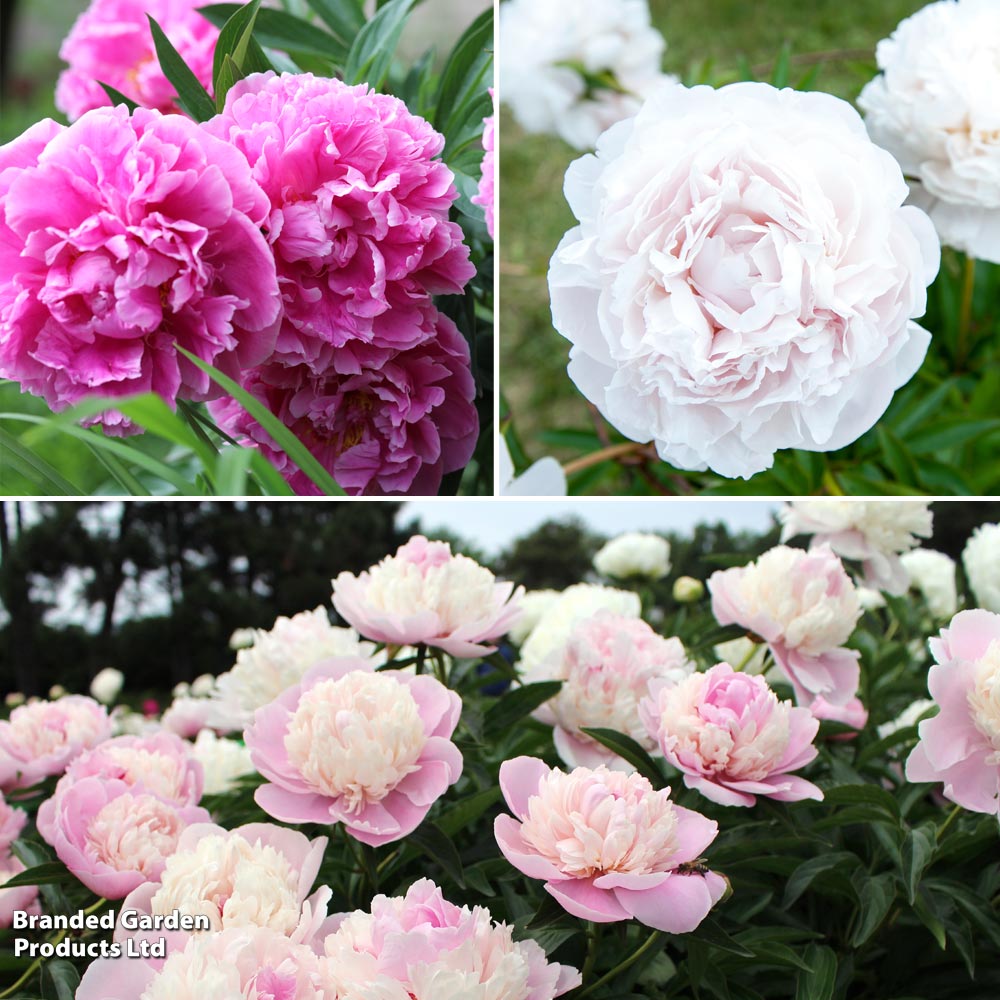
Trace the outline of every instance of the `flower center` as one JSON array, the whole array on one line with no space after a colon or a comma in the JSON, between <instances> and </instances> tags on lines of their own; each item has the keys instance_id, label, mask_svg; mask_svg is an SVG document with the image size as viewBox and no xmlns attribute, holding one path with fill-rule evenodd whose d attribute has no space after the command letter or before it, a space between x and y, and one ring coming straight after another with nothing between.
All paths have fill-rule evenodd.
<instances>
[{"instance_id":1,"label":"flower center","mask_svg":"<svg viewBox=\"0 0 1000 1000\"><path fill-rule=\"evenodd\" d=\"M146 790L157 796L175 801L181 801L185 798L183 785L184 771L177 761L163 754L139 748L117 747L110 747L102 752L121 769L120 778L130 784L141 782Z\"/></svg>"},{"instance_id":2,"label":"flower center","mask_svg":"<svg viewBox=\"0 0 1000 1000\"><path fill-rule=\"evenodd\" d=\"M972 719L976 727L986 738L994 752L987 756L986 764L992 766L1000 764L1000 641L994 641L976 665L974 684L967 696Z\"/></svg>"},{"instance_id":3,"label":"flower center","mask_svg":"<svg viewBox=\"0 0 1000 1000\"><path fill-rule=\"evenodd\" d=\"M151 795L134 795L123 794L112 800L100 809L92 821L86 833L87 845L101 860L117 871L137 871L150 878L154 878L164 859L173 852L183 825L172 807Z\"/></svg>"},{"instance_id":4,"label":"flower center","mask_svg":"<svg viewBox=\"0 0 1000 1000\"><path fill-rule=\"evenodd\" d=\"M290 722L284 743L290 762L310 785L323 794L343 799L348 811L356 812L367 804L380 801L407 775L414 771L427 738L416 702L408 688L390 675L354 671L339 679L320 682L304 694Z\"/></svg>"}]
</instances>

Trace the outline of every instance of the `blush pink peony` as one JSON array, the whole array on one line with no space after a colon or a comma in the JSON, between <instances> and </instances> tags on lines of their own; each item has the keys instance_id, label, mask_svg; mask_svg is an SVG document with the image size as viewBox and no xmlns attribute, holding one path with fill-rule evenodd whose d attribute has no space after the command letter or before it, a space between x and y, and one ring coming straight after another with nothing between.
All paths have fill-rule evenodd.
<instances>
[{"instance_id":1,"label":"blush pink peony","mask_svg":"<svg viewBox=\"0 0 1000 1000\"><path fill-rule=\"evenodd\" d=\"M912 782L944 782L944 796L970 811L1000 815L1000 615L982 610L961 611L930 645L935 661L928 674L928 689L939 709L938 714L919 723L920 740L906 762L906 778Z\"/></svg>"},{"instance_id":2,"label":"blush pink peony","mask_svg":"<svg viewBox=\"0 0 1000 1000\"><path fill-rule=\"evenodd\" d=\"M479 427L468 344L451 321L428 304L414 311L426 339L404 350L381 349L359 342L341 350L344 356L350 352L355 360L339 372L331 368L317 375L308 364L270 363L243 373L242 385L293 431L347 493L353 495L432 495L438 492L443 475L464 468L475 449ZM250 415L235 401L227 399L210 404L218 425L244 444L255 444L280 471L299 495L316 495L320 491Z\"/></svg>"},{"instance_id":3,"label":"blush pink peony","mask_svg":"<svg viewBox=\"0 0 1000 1000\"><path fill-rule=\"evenodd\" d=\"M500 815L495 822L496 841L508 861L528 877L545 880L545 888L571 915L598 923L632 919L668 933L686 933L696 928L727 889L724 878L700 867L700 856L717 835L717 824L695 812L672 804L669 789L654 790L648 780L640 775L579 767L568 773L552 769L538 759L522 756L501 764L499 785L514 816Z\"/></svg>"},{"instance_id":4,"label":"blush pink peony","mask_svg":"<svg viewBox=\"0 0 1000 1000\"><path fill-rule=\"evenodd\" d=\"M256 803L270 815L287 823L341 823L351 836L374 847L406 837L422 822L432 804L459 778L463 764L461 753L450 740L461 711L461 699L434 678L392 670L375 673L371 661L344 657L331 659L307 672L302 683L289 689L274 702L258 710L244 737L255 767L269 781L255 792Z\"/></svg>"},{"instance_id":5,"label":"blush pink peony","mask_svg":"<svg viewBox=\"0 0 1000 1000\"><path fill-rule=\"evenodd\" d=\"M826 545L807 551L778 545L747 566L715 572L708 581L713 613L721 625L740 624L767 642L778 666L792 684L799 702L807 704L820 694L831 704L844 705L855 695L859 682L859 652L843 648L862 613L857 593L841 562Z\"/></svg>"},{"instance_id":6,"label":"blush pink peony","mask_svg":"<svg viewBox=\"0 0 1000 1000\"><path fill-rule=\"evenodd\" d=\"M326 968L341 997L354 997L352 990L364 984L384 980L400 984L399 998L440 996L449 1000L552 1000L580 984L580 974L570 967L548 962L542 948L533 940L513 941L511 927L493 922L488 909L460 907L447 901L438 887L426 878L412 884L404 896L391 898L381 895L374 897L370 912L356 911L340 917L335 932L325 938Z\"/></svg>"},{"instance_id":7,"label":"blush pink peony","mask_svg":"<svg viewBox=\"0 0 1000 1000\"><path fill-rule=\"evenodd\" d=\"M25 811L11 805L6 801L2 792L0 792L0 856L8 852L13 841L17 839L27 823L28 817Z\"/></svg>"},{"instance_id":8,"label":"blush pink peony","mask_svg":"<svg viewBox=\"0 0 1000 1000\"><path fill-rule=\"evenodd\" d=\"M36 701L14 708L8 720L0 721L0 790L9 791L14 788L30 786L51 775L61 774L78 755L111 736L111 721L105 707L85 696L71 695L52 701Z\"/></svg>"},{"instance_id":9,"label":"blush pink peony","mask_svg":"<svg viewBox=\"0 0 1000 1000\"><path fill-rule=\"evenodd\" d=\"M753 806L758 795L788 802L809 798L822 799L822 791L812 783L789 773L811 762L818 753L812 742L820 724L808 708L795 708L791 702L779 701L762 677L737 672L723 662L702 673L696 673L676 684L654 680L650 685L650 695L640 704L641 719L667 761L684 774L684 784L723 806Z\"/></svg>"},{"instance_id":10,"label":"blush pink peony","mask_svg":"<svg viewBox=\"0 0 1000 1000\"><path fill-rule=\"evenodd\" d=\"M85 112L112 103L99 84L107 84L142 106L165 112L177 112L175 87L166 79L158 62L147 14L156 21L204 87L211 89L214 48L220 31L197 11L199 0L93 0L76 21L60 49L60 57L69 64L58 80L55 97L56 107L72 121L82 116Z\"/></svg>"},{"instance_id":11,"label":"blush pink peony","mask_svg":"<svg viewBox=\"0 0 1000 1000\"><path fill-rule=\"evenodd\" d=\"M853 697L844 705L830 704L823 696L818 696L809 704L809 709L817 720L837 722L858 731L862 730L866 726L869 715L868 711L859 697ZM844 741L854 739L856 734L850 733L839 733L831 738L840 741Z\"/></svg>"},{"instance_id":12,"label":"blush pink peony","mask_svg":"<svg viewBox=\"0 0 1000 1000\"><path fill-rule=\"evenodd\" d=\"M333 603L340 616L367 638L396 645L426 644L442 649L456 657L475 657L494 652L496 643L518 619L521 589L508 582L498 582L490 571L464 555L452 555L449 543L428 540L417 534L391 555L358 576L343 571L334 582Z\"/></svg>"},{"instance_id":13,"label":"blush pink peony","mask_svg":"<svg viewBox=\"0 0 1000 1000\"><path fill-rule=\"evenodd\" d=\"M496 167L495 148L495 114L484 119L483 145L485 153L482 163L481 174L477 195L471 199L472 203L484 207L487 229L491 238L495 238L495 171ZM494 99L495 108L495 95L491 88L489 93Z\"/></svg>"},{"instance_id":14,"label":"blush pink peony","mask_svg":"<svg viewBox=\"0 0 1000 1000\"><path fill-rule=\"evenodd\" d=\"M356 375L361 369L378 367L366 345L387 357L394 351L412 348L429 338L422 311L429 294L459 294L474 273L460 227L447 218L457 194L450 169L437 159L445 139L396 98L312 74L265 74L247 76L228 92L223 112L204 126L210 133L228 141L245 157L272 204L266 227L276 260L285 311L274 358L290 365L305 363L317 374Z\"/></svg>"},{"instance_id":15,"label":"blush pink peony","mask_svg":"<svg viewBox=\"0 0 1000 1000\"><path fill-rule=\"evenodd\" d=\"M273 348L281 309L273 257L259 229L267 220L268 202L239 152L184 117L140 109L130 116L124 107L91 110L67 129L46 119L0 150L0 372L59 411L88 397L120 397L152 390L171 402L178 398L202 400L218 394L208 377L178 353L178 345L233 376L268 357ZM127 433L135 428L113 411L98 418L111 433Z\"/></svg>"}]
</instances>

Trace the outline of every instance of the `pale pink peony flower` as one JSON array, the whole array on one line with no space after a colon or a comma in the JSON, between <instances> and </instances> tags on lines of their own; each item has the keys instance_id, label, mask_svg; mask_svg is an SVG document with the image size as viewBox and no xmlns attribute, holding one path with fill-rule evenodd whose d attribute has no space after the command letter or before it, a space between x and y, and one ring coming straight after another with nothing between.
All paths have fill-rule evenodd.
<instances>
[{"instance_id":1,"label":"pale pink peony flower","mask_svg":"<svg viewBox=\"0 0 1000 1000\"><path fill-rule=\"evenodd\" d=\"M948 627L928 643L935 660L928 673L928 689L941 711L933 717L919 723L920 740L906 762L906 778L912 782L943 782L945 797L969 810L989 814L1000 814L1000 615L982 610L971 610L958 613Z\"/></svg>"},{"instance_id":2,"label":"pale pink peony flower","mask_svg":"<svg viewBox=\"0 0 1000 1000\"><path fill-rule=\"evenodd\" d=\"M401 998L432 997L449 1000L551 1000L580 984L580 974L570 967L548 962L543 950L534 940L514 941L510 926L494 923L487 908L458 906L447 901L438 887L428 879L420 879L402 897L375 896L369 912L355 911L340 918L336 931L325 939L326 968L341 996L351 998L359 985L386 979L402 986Z\"/></svg>"},{"instance_id":3,"label":"pale pink peony flower","mask_svg":"<svg viewBox=\"0 0 1000 1000\"><path fill-rule=\"evenodd\" d=\"M192 747L192 753L202 766L205 780L204 790L206 795L217 795L233 791L237 786L238 778L255 773L249 751L244 744L236 740L219 737L210 729L204 729L198 733Z\"/></svg>"},{"instance_id":4,"label":"pale pink peony flower","mask_svg":"<svg viewBox=\"0 0 1000 1000\"><path fill-rule=\"evenodd\" d=\"M76 992L77 1000L198 1000L204 997L264 1000L351 1000L339 996L323 974L321 959L312 949L268 928L250 925L234 927L217 932L193 935L176 948L169 949L166 962L145 958L102 958L92 962L85 971Z\"/></svg>"},{"instance_id":5,"label":"pale pink peony flower","mask_svg":"<svg viewBox=\"0 0 1000 1000\"><path fill-rule=\"evenodd\" d=\"M858 697L853 697L845 705L834 705L820 695L811 702L809 709L817 720L830 721L841 723L859 731L866 726L869 714L867 709ZM840 741L848 741L856 738L854 733L840 733L831 738Z\"/></svg>"},{"instance_id":6,"label":"pale pink peony flower","mask_svg":"<svg viewBox=\"0 0 1000 1000\"><path fill-rule=\"evenodd\" d=\"M14 840L16 840L27 823L28 817L25 811L9 804L5 799L2 792L0 792L0 855L6 854Z\"/></svg>"},{"instance_id":7,"label":"pale pink peony flower","mask_svg":"<svg viewBox=\"0 0 1000 1000\"><path fill-rule=\"evenodd\" d=\"M161 729L184 739L192 739L203 729L210 725L213 714L213 704L208 698L196 698L184 695L174 698L170 705L164 712L160 720Z\"/></svg>"},{"instance_id":8,"label":"pale pink peony flower","mask_svg":"<svg viewBox=\"0 0 1000 1000\"><path fill-rule=\"evenodd\" d=\"M71 695L55 701L34 701L15 708L8 719L0 722L0 790L9 791L14 788L30 786L51 775L60 774L79 754L111 736L111 721L105 708L94 700L85 696Z\"/></svg>"},{"instance_id":9,"label":"pale pink peony flower","mask_svg":"<svg viewBox=\"0 0 1000 1000\"><path fill-rule=\"evenodd\" d=\"M865 581L868 585L895 595L904 594L909 584L909 576L899 556L916 548L919 538L931 537L933 517L928 502L919 500L883 501L798 500L788 502L778 514L783 526L782 542L800 534L812 535L812 545L827 545L842 558L862 562Z\"/></svg>"},{"instance_id":10,"label":"pale pink peony flower","mask_svg":"<svg viewBox=\"0 0 1000 1000\"><path fill-rule=\"evenodd\" d=\"M203 400L218 394L209 378L175 350L179 345L232 376L271 354L281 309L273 257L259 229L267 220L268 199L253 180L243 156L184 117L140 109L130 116L124 106L90 111L67 129L46 119L0 150L0 375L20 382L22 389L43 397L52 409L61 410L88 397L121 397L152 390L172 403L178 398ZM125 434L136 428L113 410L97 419L112 433Z\"/></svg>"},{"instance_id":11,"label":"pale pink peony flower","mask_svg":"<svg viewBox=\"0 0 1000 1000\"><path fill-rule=\"evenodd\" d=\"M522 756L501 764L499 785L514 816L500 815L495 822L495 836L505 858L528 877L545 880L545 889L572 915L599 923L632 919L669 933L686 933L698 926L726 890L726 881L717 874L700 868L689 870L718 833L717 824L695 812L672 804L669 789L654 790L648 780L640 775L579 767L568 773L552 769L538 759Z\"/></svg>"},{"instance_id":12,"label":"pale pink peony flower","mask_svg":"<svg viewBox=\"0 0 1000 1000\"><path fill-rule=\"evenodd\" d=\"M452 322L427 302L412 311L415 324L409 332L422 331L423 340L407 349L389 350L358 342L341 350L354 358L348 370L315 373L308 364L271 363L243 372L242 385L292 430L349 495L435 495L444 474L464 468L475 449L479 427L468 343ZM217 424L242 443L258 446L300 495L318 495L319 489L289 459L262 427L233 400L224 399L210 405Z\"/></svg>"},{"instance_id":13,"label":"pale pink peony flower","mask_svg":"<svg viewBox=\"0 0 1000 1000\"><path fill-rule=\"evenodd\" d=\"M536 673L532 680L563 680L563 688L534 714L537 718L554 727L553 739L560 758L569 766L596 767L603 764L612 769L631 771L632 767L610 750L580 731L582 727L609 728L630 736L652 750L656 742L648 736L639 716L639 705L653 679L664 679L669 683L677 683L691 673L695 665L688 660L682 643L676 638L663 638L642 620L601 611L577 625L561 654L553 655L544 673Z\"/></svg>"},{"instance_id":14,"label":"pale pink peony flower","mask_svg":"<svg viewBox=\"0 0 1000 1000\"><path fill-rule=\"evenodd\" d=\"M397 645L415 646L422 643L439 648L456 657L476 657L496 651L494 643L517 621L522 590L507 582L498 582L490 571L464 555L452 555L449 543L428 540L419 534L359 576L344 571L334 580L333 605L342 617L367 638Z\"/></svg>"},{"instance_id":15,"label":"pale pink peony flower","mask_svg":"<svg viewBox=\"0 0 1000 1000\"><path fill-rule=\"evenodd\" d=\"M791 702L779 701L762 677L736 672L723 662L702 673L696 673L676 684L653 680L638 713L666 760L684 774L684 784L723 806L754 806L758 794L784 802L823 798L821 790L812 783L789 773L811 762L818 753L812 743L820 724L808 708L795 708Z\"/></svg>"},{"instance_id":16,"label":"pale pink peony flower","mask_svg":"<svg viewBox=\"0 0 1000 1000\"><path fill-rule=\"evenodd\" d=\"M100 776L80 778L41 805L39 812L39 831L76 878L98 895L111 899L121 899L142 884L156 881L163 871L165 860L175 849L182 831L191 824L207 822L211 816L201 807L170 802L124 781Z\"/></svg>"},{"instance_id":17,"label":"pale pink peony flower","mask_svg":"<svg viewBox=\"0 0 1000 1000\"><path fill-rule=\"evenodd\" d=\"M24 886L5 889L4 884L16 875L25 871L25 866L8 850L0 850L0 929L11 928L14 911L24 911L30 914L37 914L41 912L37 897L39 891L37 886Z\"/></svg>"},{"instance_id":18,"label":"pale pink peony flower","mask_svg":"<svg viewBox=\"0 0 1000 1000\"><path fill-rule=\"evenodd\" d=\"M257 712L244 737L255 767L270 782L257 789L254 799L270 815L287 823L342 823L349 834L366 844L377 846L407 837L423 820L433 803L460 778L463 757L450 739L462 710L460 698L434 678L391 670L375 673L370 661L346 657L332 659L309 671L303 681Z\"/></svg>"},{"instance_id":19,"label":"pale pink peony flower","mask_svg":"<svg viewBox=\"0 0 1000 1000\"><path fill-rule=\"evenodd\" d=\"M349 376L378 366L371 349L387 360L394 351L412 348L429 338L422 310L429 294L459 294L474 273L460 227L447 218L457 194L451 169L437 159L445 139L394 97L309 74L251 74L228 91L224 111L204 126L209 132L232 143L244 155L272 203L266 226L275 256L285 309L274 358L290 365L306 362L316 373Z\"/></svg>"},{"instance_id":20,"label":"pale pink peony flower","mask_svg":"<svg viewBox=\"0 0 1000 1000\"><path fill-rule=\"evenodd\" d=\"M228 831L212 823L197 823L183 831L158 880L141 886L127 896L121 909L135 909L140 915L163 916L176 912L209 918L211 936L235 928L263 927L298 944L311 945L325 918L331 890L324 886L311 893L328 841L324 836L310 841L304 834L269 823L248 824ZM168 954L184 946L192 931L149 931L151 940L166 935ZM137 935L118 924L113 938L118 942Z\"/></svg>"},{"instance_id":21,"label":"pale pink peony flower","mask_svg":"<svg viewBox=\"0 0 1000 1000\"><path fill-rule=\"evenodd\" d=\"M158 62L147 14L155 20L203 86L211 89L214 48L220 31L198 12L199 0L92 0L90 6L76 21L60 48L60 57L70 65L59 77L55 97L56 107L72 121L82 116L86 111L112 104L99 83L108 84L143 107L169 112L178 112L175 87L166 79Z\"/></svg>"},{"instance_id":22,"label":"pale pink peony flower","mask_svg":"<svg viewBox=\"0 0 1000 1000\"><path fill-rule=\"evenodd\" d=\"M487 229L491 239L495 236L494 226L495 222L495 114L484 119L483 145L485 153L482 163L481 176L478 187L478 194L470 199L473 204L481 205L484 209ZM495 109L495 96L492 87L489 92L494 101Z\"/></svg>"},{"instance_id":23,"label":"pale pink peony flower","mask_svg":"<svg viewBox=\"0 0 1000 1000\"><path fill-rule=\"evenodd\" d=\"M775 89L765 83L740 83L718 88L670 85L653 92L636 116L611 127L598 141L596 156L586 156L569 166L566 195L580 224L565 235L551 262L549 282L555 328L573 344L568 372L575 383L619 431L638 442L653 440L662 459L685 469L712 469L723 476L747 478L773 464L775 451L792 447L824 452L844 447L870 428L923 361L931 337L912 320L926 309L926 287L938 271L940 246L929 219L917 208L902 205L909 191L897 163L868 139L861 118L848 103L826 94Z\"/></svg>"},{"instance_id":24,"label":"pale pink peony flower","mask_svg":"<svg viewBox=\"0 0 1000 1000\"><path fill-rule=\"evenodd\" d=\"M841 648L849 638L861 614L857 592L839 560L826 544L806 551L778 545L745 567L715 572L708 581L713 613L721 625L739 624L767 641L777 664L793 686L798 702L807 704L821 694L832 704L845 705L857 691L860 674L857 651Z\"/></svg>"}]
</instances>

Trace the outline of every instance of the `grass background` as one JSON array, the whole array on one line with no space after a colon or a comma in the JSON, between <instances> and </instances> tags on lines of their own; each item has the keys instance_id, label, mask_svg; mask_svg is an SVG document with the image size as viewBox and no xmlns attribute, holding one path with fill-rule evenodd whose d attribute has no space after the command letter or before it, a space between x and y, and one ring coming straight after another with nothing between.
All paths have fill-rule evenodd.
<instances>
[{"instance_id":1,"label":"grass background","mask_svg":"<svg viewBox=\"0 0 1000 1000\"><path fill-rule=\"evenodd\" d=\"M528 459L551 453L564 461L580 453L544 441L546 429L591 428L594 424L586 402L566 375L569 343L552 330L546 276L549 259L564 232L576 223L562 195L562 178L569 163L581 154L553 136L526 136L503 111L500 124L501 158L500 288L499 319L502 393L512 412L515 427ZM874 49L878 40L889 35L900 20L925 5L918 0L650 0L652 19L668 41L664 69L688 82L709 76L714 83L737 78L743 58L760 78L766 79L784 44L790 46L793 84L818 63L818 72L809 89L826 91L852 101L876 71Z\"/></svg>"}]
</instances>

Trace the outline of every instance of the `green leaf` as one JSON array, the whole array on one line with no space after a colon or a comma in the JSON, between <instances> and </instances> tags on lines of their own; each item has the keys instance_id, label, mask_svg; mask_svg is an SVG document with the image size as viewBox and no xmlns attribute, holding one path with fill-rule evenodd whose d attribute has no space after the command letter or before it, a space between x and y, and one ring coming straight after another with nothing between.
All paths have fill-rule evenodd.
<instances>
[{"instance_id":1,"label":"green leaf","mask_svg":"<svg viewBox=\"0 0 1000 1000\"><path fill-rule=\"evenodd\" d=\"M74 1000L80 981L80 974L72 963L65 959L51 959L44 963L42 980L43 996L47 998L51 997L55 1000Z\"/></svg>"},{"instance_id":2,"label":"green leaf","mask_svg":"<svg viewBox=\"0 0 1000 1000\"><path fill-rule=\"evenodd\" d=\"M836 981L837 969L837 956L831 948L813 943L808 945L804 957L811 970L810 972L799 972L796 983L795 1000L832 1000Z\"/></svg>"},{"instance_id":3,"label":"green leaf","mask_svg":"<svg viewBox=\"0 0 1000 1000\"><path fill-rule=\"evenodd\" d=\"M469 26L452 50L442 71L435 107L434 125L437 130L447 135L451 134L453 117L458 118L464 106L484 90L483 83L492 62L492 55L489 49L493 39L493 13L492 8L485 11Z\"/></svg>"},{"instance_id":4,"label":"green leaf","mask_svg":"<svg viewBox=\"0 0 1000 1000\"><path fill-rule=\"evenodd\" d=\"M227 447L220 451L216 461L215 480L217 495L222 496L242 496L246 494L246 487L251 463L255 449Z\"/></svg>"},{"instance_id":5,"label":"green leaf","mask_svg":"<svg viewBox=\"0 0 1000 1000\"><path fill-rule=\"evenodd\" d=\"M328 496L345 496L344 492L310 452L274 414L233 380L185 349L178 346L178 350L235 399L253 417L306 476Z\"/></svg>"},{"instance_id":6,"label":"green leaf","mask_svg":"<svg viewBox=\"0 0 1000 1000\"><path fill-rule=\"evenodd\" d=\"M864 944L879 927L892 906L896 894L893 876L888 872L873 878L863 875L859 894L858 920L851 938L851 945L856 948Z\"/></svg>"},{"instance_id":7,"label":"green leaf","mask_svg":"<svg viewBox=\"0 0 1000 1000\"><path fill-rule=\"evenodd\" d=\"M408 843L415 845L440 865L453 881L460 887L464 887L465 883L462 861L451 839L434 822L426 821L407 837Z\"/></svg>"},{"instance_id":8,"label":"green leaf","mask_svg":"<svg viewBox=\"0 0 1000 1000\"><path fill-rule=\"evenodd\" d=\"M901 849L902 872L904 885L911 905L915 902L918 886L923 873L933 860L937 845L936 829L933 823L926 823L911 830L904 839Z\"/></svg>"},{"instance_id":9,"label":"green leaf","mask_svg":"<svg viewBox=\"0 0 1000 1000\"><path fill-rule=\"evenodd\" d=\"M113 480L130 496L151 496L150 492L131 472L124 463L110 453L88 442L88 446L97 461L106 469Z\"/></svg>"},{"instance_id":10,"label":"green leaf","mask_svg":"<svg viewBox=\"0 0 1000 1000\"><path fill-rule=\"evenodd\" d=\"M463 797L459 802L441 814L437 820L437 825L446 836L453 837L471 823L478 819L482 814L499 800L501 796L501 790L497 785L474 794Z\"/></svg>"},{"instance_id":11,"label":"green leaf","mask_svg":"<svg viewBox=\"0 0 1000 1000\"><path fill-rule=\"evenodd\" d=\"M808 888L816 877L822 873L835 868L843 869L850 865L850 872L860 865L859 857L849 852L835 852L820 854L801 863L787 879L782 905L786 909L790 908Z\"/></svg>"},{"instance_id":12,"label":"green leaf","mask_svg":"<svg viewBox=\"0 0 1000 1000\"><path fill-rule=\"evenodd\" d=\"M361 0L306 0L310 8L328 25L330 29L346 43L350 44L366 22Z\"/></svg>"},{"instance_id":13,"label":"green leaf","mask_svg":"<svg viewBox=\"0 0 1000 1000\"><path fill-rule=\"evenodd\" d=\"M484 727L484 736L488 739L507 732L511 727L551 698L558 694L562 686L562 681L547 681L515 687L504 694L485 712Z\"/></svg>"},{"instance_id":14,"label":"green leaf","mask_svg":"<svg viewBox=\"0 0 1000 1000\"><path fill-rule=\"evenodd\" d=\"M66 496L81 495L81 491L66 479L49 463L24 446L17 438L0 428L0 456L6 455L4 462L9 462L16 471L40 487L39 491L40 495L61 495ZM15 417L15 414L4 414L5 417Z\"/></svg>"},{"instance_id":15,"label":"green leaf","mask_svg":"<svg viewBox=\"0 0 1000 1000\"><path fill-rule=\"evenodd\" d=\"M246 5L237 9L223 25L216 43L213 61L213 83L217 109L221 111L224 106L226 93L244 75L242 68L245 59L260 5L261 0L251 0Z\"/></svg>"},{"instance_id":16,"label":"green leaf","mask_svg":"<svg viewBox=\"0 0 1000 1000\"><path fill-rule=\"evenodd\" d=\"M5 889L20 886L37 886L54 883L64 883L70 878L66 865L61 862L47 862L27 869L5 881L3 885Z\"/></svg>"},{"instance_id":17,"label":"green leaf","mask_svg":"<svg viewBox=\"0 0 1000 1000\"><path fill-rule=\"evenodd\" d=\"M345 57L347 50L346 44L310 22L281 10L262 8L257 14L253 27L253 40L270 48L318 56L338 63ZM219 4L201 8L201 13L210 21L218 26L223 25L245 9L233 4ZM247 58L251 57L253 45L251 41L246 50ZM237 63L246 70L251 68L237 58Z\"/></svg>"},{"instance_id":18,"label":"green leaf","mask_svg":"<svg viewBox=\"0 0 1000 1000\"><path fill-rule=\"evenodd\" d=\"M102 82L97 81L112 102L114 106L124 104L128 109L130 114L137 109L139 105L111 86Z\"/></svg>"},{"instance_id":19,"label":"green leaf","mask_svg":"<svg viewBox=\"0 0 1000 1000\"><path fill-rule=\"evenodd\" d=\"M226 95L239 79L243 79L244 75L230 55L226 55L215 83L215 91L217 95L217 108L221 112L225 105Z\"/></svg>"},{"instance_id":20,"label":"green leaf","mask_svg":"<svg viewBox=\"0 0 1000 1000\"><path fill-rule=\"evenodd\" d=\"M705 918L688 937L704 943L718 950L744 958L754 958L754 952L741 944L731 936L712 918Z\"/></svg>"},{"instance_id":21,"label":"green leaf","mask_svg":"<svg viewBox=\"0 0 1000 1000\"><path fill-rule=\"evenodd\" d=\"M772 74L771 83L775 88L784 88L788 86L790 78L790 70L791 56L790 45L786 42L783 46L776 60Z\"/></svg>"},{"instance_id":22,"label":"green leaf","mask_svg":"<svg viewBox=\"0 0 1000 1000\"><path fill-rule=\"evenodd\" d=\"M918 467L913 457L898 438L886 427L880 425L877 429L877 435L885 464L890 471L901 483L911 486L919 486L920 476Z\"/></svg>"},{"instance_id":23,"label":"green leaf","mask_svg":"<svg viewBox=\"0 0 1000 1000\"><path fill-rule=\"evenodd\" d=\"M921 887L913 904L914 911L925 926L929 930L942 951L946 950L947 942L946 930L939 915L935 904L927 892Z\"/></svg>"},{"instance_id":24,"label":"green leaf","mask_svg":"<svg viewBox=\"0 0 1000 1000\"><path fill-rule=\"evenodd\" d=\"M631 764L658 789L665 786L663 775L656 763L639 743L631 737L607 728L582 727L580 731L590 736Z\"/></svg>"},{"instance_id":25,"label":"green leaf","mask_svg":"<svg viewBox=\"0 0 1000 1000\"><path fill-rule=\"evenodd\" d=\"M343 78L345 82L351 84L365 83L378 90L387 78L397 45L407 18L416 0L391 0L362 28L355 38L348 53Z\"/></svg>"},{"instance_id":26,"label":"green leaf","mask_svg":"<svg viewBox=\"0 0 1000 1000\"><path fill-rule=\"evenodd\" d=\"M827 804L838 805L868 805L875 806L885 811L898 820L900 816L900 809L897 800L886 790L871 784L848 784L824 790L824 800Z\"/></svg>"},{"instance_id":27,"label":"green leaf","mask_svg":"<svg viewBox=\"0 0 1000 1000\"><path fill-rule=\"evenodd\" d=\"M992 432L1000 431L1000 423L999 419L969 421L965 417L938 421L927 430L914 433L909 440L910 452L915 455L935 453L967 443Z\"/></svg>"},{"instance_id":28,"label":"green leaf","mask_svg":"<svg viewBox=\"0 0 1000 1000\"><path fill-rule=\"evenodd\" d=\"M176 90L180 105L191 117L200 122L207 121L216 114L215 104L203 86L181 57L158 24L151 16L147 15L158 59L163 73Z\"/></svg>"}]
</instances>

